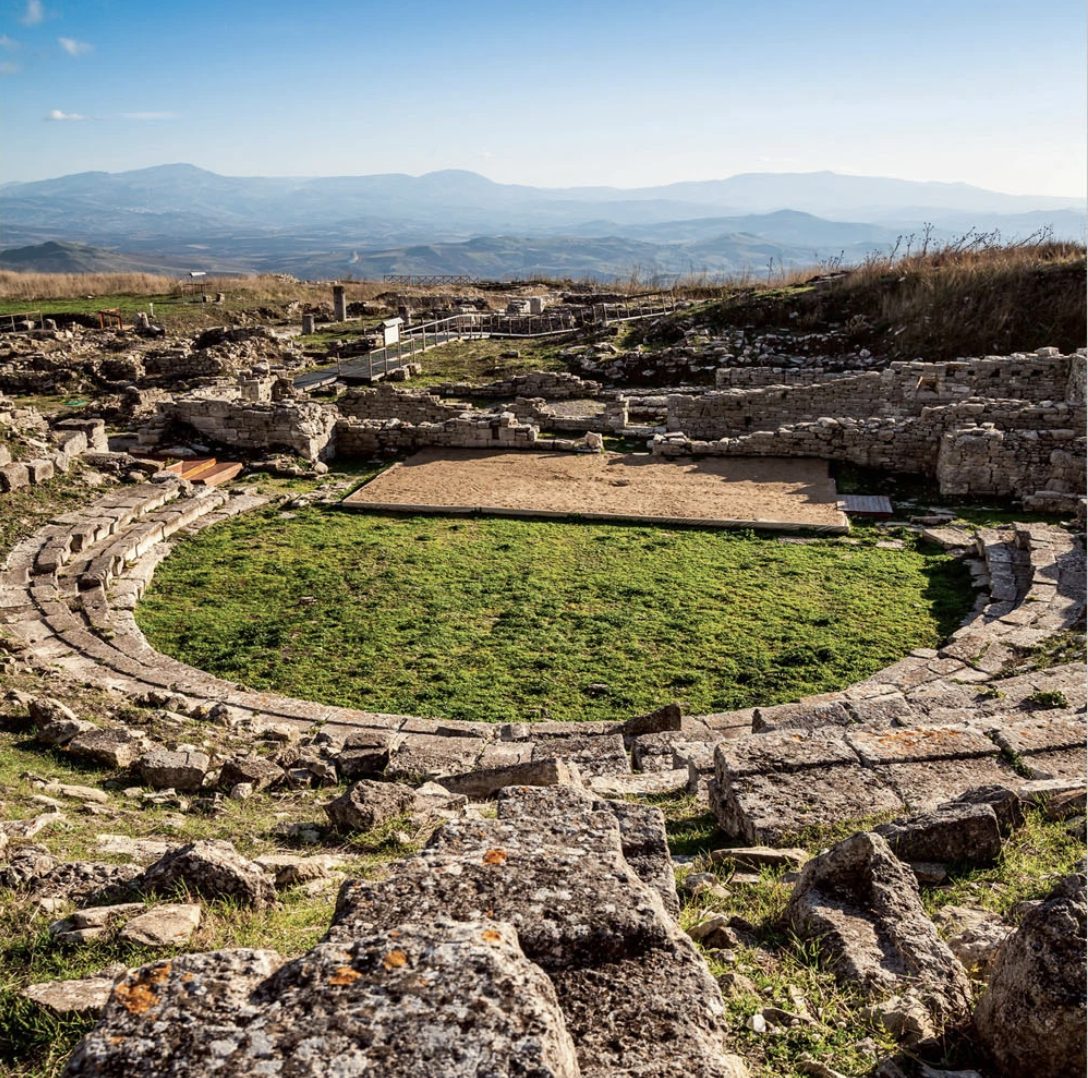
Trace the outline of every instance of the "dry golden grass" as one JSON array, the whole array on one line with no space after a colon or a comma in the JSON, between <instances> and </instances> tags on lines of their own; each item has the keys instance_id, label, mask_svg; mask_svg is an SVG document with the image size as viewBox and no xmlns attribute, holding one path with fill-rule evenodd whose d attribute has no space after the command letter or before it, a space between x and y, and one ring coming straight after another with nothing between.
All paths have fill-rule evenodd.
<instances>
[{"instance_id":1,"label":"dry golden grass","mask_svg":"<svg viewBox=\"0 0 1088 1078\"><path fill-rule=\"evenodd\" d=\"M895 334L896 351L903 356L918 355L933 359L1027 350L1054 345L1068 352L1084 345L1087 310L1085 288L1086 253L1084 245L1046 240L1005 246L984 235L969 237L937 249L875 258L848 274L836 288L846 305L862 308L873 325Z\"/></svg>"},{"instance_id":2,"label":"dry golden grass","mask_svg":"<svg viewBox=\"0 0 1088 1078\"><path fill-rule=\"evenodd\" d=\"M0 271L0 294L4 299L32 301L81 297L97 295L168 295L178 290L177 278L147 273L93 274L65 273L61 274L26 272Z\"/></svg>"},{"instance_id":3,"label":"dry golden grass","mask_svg":"<svg viewBox=\"0 0 1088 1078\"><path fill-rule=\"evenodd\" d=\"M182 295L183 282L174 276L145 273L123 273L59 274L0 271L0 295L3 299L33 302L44 300L93 297ZM300 282L287 275L259 275L250 277L207 277L204 283L209 294L220 292L254 302L331 301L331 290L327 283ZM348 302L369 300L393 287L384 282L344 282Z\"/></svg>"}]
</instances>

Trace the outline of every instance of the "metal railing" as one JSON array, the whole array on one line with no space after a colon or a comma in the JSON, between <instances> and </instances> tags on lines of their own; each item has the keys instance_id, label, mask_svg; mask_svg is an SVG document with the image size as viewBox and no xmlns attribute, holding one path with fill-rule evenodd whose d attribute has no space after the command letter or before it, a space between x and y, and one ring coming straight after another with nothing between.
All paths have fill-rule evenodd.
<instances>
[{"instance_id":1,"label":"metal railing","mask_svg":"<svg viewBox=\"0 0 1088 1078\"><path fill-rule=\"evenodd\" d=\"M455 341L486 338L505 339L527 339L560 335L603 328L610 324L663 315L676 309L677 303L641 304L603 304L568 310L556 310L535 315L460 314L400 328L400 339L394 344L353 356L338 356L335 370L331 367L301 375L293 383L300 388L312 388L342 378L371 381L403 366L413 357L431 348Z\"/></svg>"}]
</instances>

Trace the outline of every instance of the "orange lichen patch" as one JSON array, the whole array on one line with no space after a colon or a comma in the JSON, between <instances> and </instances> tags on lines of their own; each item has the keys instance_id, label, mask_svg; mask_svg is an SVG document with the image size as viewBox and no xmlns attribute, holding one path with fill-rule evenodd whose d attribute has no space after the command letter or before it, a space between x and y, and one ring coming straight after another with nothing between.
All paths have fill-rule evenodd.
<instances>
[{"instance_id":1,"label":"orange lichen patch","mask_svg":"<svg viewBox=\"0 0 1088 1078\"><path fill-rule=\"evenodd\" d=\"M138 983L131 986L123 984L117 986L114 990L114 996L122 1006L132 1014L137 1015L145 1013L160 1002L158 997L147 985Z\"/></svg>"},{"instance_id":2,"label":"orange lichen patch","mask_svg":"<svg viewBox=\"0 0 1088 1078\"><path fill-rule=\"evenodd\" d=\"M391 971L405 965L407 961L407 956L403 951L395 950L389 953L383 960L383 965L386 970Z\"/></svg>"},{"instance_id":3,"label":"orange lichen patch","mask_svg":"<svg viewBox=\"0 0 1088 1078\"><path fill-rule=\"evenodd\" d=\"M482 933L482 939L488 942L500 942L502 939L502 934L494 930L489 929Z\"/></svg>"},{"instance_id":4,"label":"orange lichen patch","mask_svg":"<svg viewBox=\"0 0 1088 1078\"><path fill-rule=\"evenodd\" d=\"M190 972L186 972L181 979L184 982L188 982L194 980L194 975Z\"/></svg>"},{"instance_id":5,"label":"orange lichen patch","mask_svg":"<svg viewBox=\"0 0 1088 1078\"><path fill-rule=\"evenodd\" d=\"M164 983L169 977L172 963L166 962L139 972L132 984L121 983L114 988L114 996L122 1006L132 1014L143 1014L159 1003L158 997L150 986Z\"/></svg>"},{"instance_id":6,"label":"orange lichen patch","mask_svg":"<svg viewBox=\"0 0 1088 1078\"><path fill-rule=\"evenodd\" d=\"M340 966L329 979L329 984L336 986L344 986L352 984L363 975L349 966Z\"/></svg>"},{"instance_id":7,"label":"orange lichen patch","mask_svg":"<svg viewBox=\"0 0 1088 1078\"><path fill-rule=\"evenodd\" d=\"M491 865L503 864L507 859L507 855L504 850L497 848L489 850L484 854L483 863Z\"/></svg>"}]
</instances>

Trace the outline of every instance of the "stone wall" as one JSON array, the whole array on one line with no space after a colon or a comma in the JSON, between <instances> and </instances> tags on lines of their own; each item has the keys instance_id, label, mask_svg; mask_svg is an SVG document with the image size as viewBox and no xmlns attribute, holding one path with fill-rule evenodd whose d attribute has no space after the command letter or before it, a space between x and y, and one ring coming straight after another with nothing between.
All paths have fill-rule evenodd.
<instances>
[{"instance_id":1,"label":"stone wall","mask_svg":"<svg viewBox=\"0 0 1088 1078\"><path fill-rule=\"evenodd\" d=\"M919 416L866 418L830 417L732 437L711 440L692 438L681 432L655 436L651 450L658 455L760 456L811 457L845 461L885 471L936 476L943 493L962 495L995 495L1023 498L1048 491L1050 504L1070 508L1085 489L1087 440L1084 434L1088 414L1083 404L1028 404L1018 401L969 400L963 403L924 408Z\"/></svg>"},{"instance_id":2,"label":"stone wall","mask_svg":"<svg viewBox=\"0 0 1088 1078\"><path fill-rule=\"evenodd\" d=\"M444 404L436 395L397 389L381 382L376 388L350 389L337 399L337 408L342 416L359 420L376 419L397 419L410 424L439 423L458 417L465 409L461 406Z\"/></svg>"},{"instance_id":3,"label":"stone wall","mask_svg":"<svg viewBox=\"0 0 1088 1078\"><path fill-rule=\"evenodd\" d=\"M949 431L942 436L935 473L943 493L954 495L1014 494L1029 495L1048 494L1053 505L1068 508L1085 493L1085 442L1083 422L1078 429L1030 430L1003 430L995 425Z\"/></svg>"},{"instance_id":4,"label":"stone wall","mask_svg":"<svg viewBox=\"0 0 1088 1078\"><path fill-rule=\"evenodd\" d=\"M44 483L59 473L67 473L74 458L87 452L100 453L108 451L108 443L103 420L97 419L72 419L61 421L49 433L50 444L38 437L27 436L15 419L15 414L0 403L0 427L12 431L18 449L26 450L18 459L14 459L9 444L0 440L0 495ZM37 425L43 423L34 410L29 410L33 420L33 433L39 433Z\"/></svg>"},{"instance_id":5,"label":"stone wall","mask_svg":"<svg viewBox=\"0 0 1088 1078\"><path fill-rule=\"evenodd\" d=\"M542 430L551 432L582 433L589 431L603 434L621 431L629 425L629 409L627 399L621 396L617 399L604 402L600 411L593 414L579 415L568 415L560 413L541 398L517 398L509 408L518 418L532 422Z\"/></svg>"},{"instance_id":6,"label":"stone wall","mask_svg":"<svg viewBox=\"0 0 1088 1078\"><path fill-rule=\"evenodd\" d=\"M1084 354L1078 354L1071 357L1069 375L1064 399L1071 402L1084 403L1086 398L1086 358Z\"/></svg>"},{"instance_id":7,"label":"stone wall","mask_svg":"<svg viewBox=\"0 0 1088 1078\"><path fill-rule=\"evenodd\" d=\"M235 389L235 399L212 398L190 395L159 404L159 423L141 434L140 445L145 448L153 448L166 424L179 423L191 427L205 438L226 445L249 450L284 449L295 453L309 461L323 460L330 456L337 418L334 409L306 401L285 401L278 403L252 403L239 400Z\"/></svg>"},{"instance_id":8,"label":"stone wall","mask_svg":"<svg viewBox=\"0 0 1088 1078\"><path fill-rule=\"evenodd\" d=\"M759 388L773 386L813 385L853 376L854 372L829 371L819 368L803 368L764 366L753 367L721 367L715 373L715 387L719 389L742 388Z\"/></svg>"},{"instance_id":9,"label":"stone wall","mask_svg":"<svg viewBox=\"0 0 1088 1078\"><path fill-rule=\"evenodd\" d=\"M410 424L397 419L375 420L344 417L337 420L335 428L335 455L340 459L365 458L431 447L479 449L519 449L536 448L538 428L531 424L519 422L515 415L506 413L463 415L437 423Z\"/></svg>"},{"instance_id":10,"label":"stone wall","mask_svg":"<svg viewBox=\"0 0 1088 1078\"><path fill-rule=\"evenodd\" d=\"M1035 401L1063 401L1070 390L1071 372L1081 357L1057 355L1055 349L1040 349L1046 355L1018 355L932 364L922 362L894 363L884 370L810 381L791 371L782 385L722 389L700 396L670 395L667 424L669 431L681 431L695 439L714 439L811 421L827 416L858 418L878 416L906 417L920 414L925 407L980 397L987 397ZM742 385L748 372L737 374ZM752 375L753 381L766 376Z\"/></svg>"}]
</instances>

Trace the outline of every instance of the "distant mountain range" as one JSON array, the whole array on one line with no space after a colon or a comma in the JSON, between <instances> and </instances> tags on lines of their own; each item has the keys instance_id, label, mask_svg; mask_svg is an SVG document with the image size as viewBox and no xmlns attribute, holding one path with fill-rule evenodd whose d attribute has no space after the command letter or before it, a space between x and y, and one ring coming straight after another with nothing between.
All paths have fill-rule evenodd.
<instances>
[{"instance_id":1,"label":"distant mountain range","mask_svg":"<svg viewBox=\"0 0 1088 1078\"><path fill-rule=\"evenodd\" d=\"M95 172L0 187L0 267L41 270L70 258L72 267L115 260L170 271L181 267L219 272L289 272L304 278L368 277L388 273L474 273L497 277L534 273L603 277L700 272L715 274L765 270L771 260L780 265L810 265L829 258L856 261L930 225L938 242L974 229L1016 239L1048 227L1058 239L1085 239L1085 200L1000 194L964 184L927 183L832 173L744 174L725 179L628 190L598 187L554 189L498 184L468 171L441 171L418 177L399 175L311 178L226 177L180 163L118 174Z\"/></svg>"}]
</instances>

